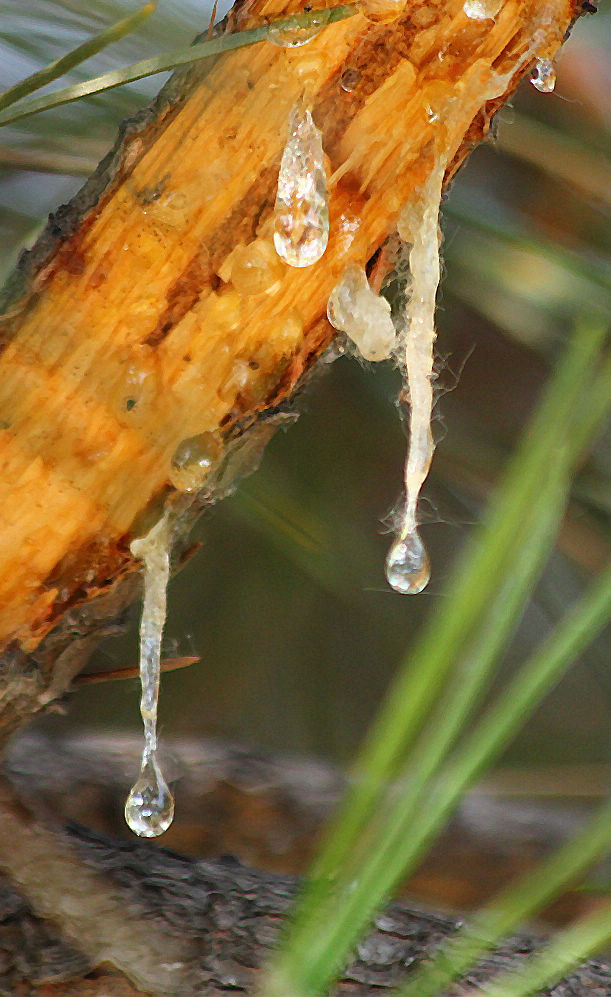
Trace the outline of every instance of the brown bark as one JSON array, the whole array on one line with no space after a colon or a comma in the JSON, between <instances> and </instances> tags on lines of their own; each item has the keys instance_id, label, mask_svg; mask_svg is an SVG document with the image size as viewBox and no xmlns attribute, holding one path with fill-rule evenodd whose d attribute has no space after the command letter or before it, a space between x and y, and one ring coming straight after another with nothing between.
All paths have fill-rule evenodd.
<instances>
[{"instance_id":1,"label":"brown bark","mask_svg":"<svg viewBox=\"0 0 611 997\"><path fill-rule=\"evenodd\" d=\"M509 73L508 94L529 67L519 61L541 19L542 0L507 0L495 22L467 20L460 0L410 0L402 17L389 24L371 23L360 15L327 28L303 50L285 50L265 42L177 76L151 108L123 127L119 142L75 201L55 214L36 248L24 259L6 294L0 363L1 557L0 648L4 648L0 721L2 736L65 690L98 639L138 590L138 571L127 546L170 502L186 529L202 506L220 495L244 467L246 430L261 425L260 447L274 428L274 419L329 343L333 332L324 318L327 297L348 260L369 261L393 229L397 213L429 171L437 121L433 112L455 87L452 111L443 122L451 153L446 183L487 128L507 94L481 105L473 100L475 75L492 65L499 74ZM250 294L231 254L238 247L269 239L276 178L289 112L306 81L332 173L330 247L318 265L298 270L272 262L275 280L266 293ZM172 456L181 440L205 432L214 432L226 451L239 450L197 497L173 492L168 475ZM556 0L548 4L540 55L553 54L582 5L578 0ZM238 5L229 22L232 31L297 7L278 0ZM347 69L353 70L350 93L339 85Z\"/></svg>"},{"instance_id":2,"label":"brown bark","mask_svg":"<svg viewBox=\"0 0 611 997\"><path fill-rule=\"evenodd\" d=\"M268 755L250 747L213 741L164 738L162 750L163 771L177 790L180 804L173 824L163 837L163 845L181 854L206 859L229 853L245 864L275 873L305 875L319 847L321 832L328 823L347 785L339 769L315 759ZM571 797L570 771L549 769L542 781L568 795L561 799L529 798L522 770L518 784L522 795L514 797L499 789L505 782L501 771L468 794L415 873L401 887L401 893L430 907L443 906L462 911L476 909L511 880L537 865L551 849L560 847L578 832L597 800L605 796L607 771L604 765L585 772L581 766L572 787L581 795ZM11 744L3 768L23 799L36 801L37 810L58 823L75 822L114 838L134 840L123 818L125 797L141 758L142 737L118 732L48 736L39 730L18 736ZM593 899L585 890L569 890L538 915L538 922L560 927L591 910Z\"/></svg>"},{"instance_id":3,"label":"brown bark","mask_svg":"<svg viewBox=\"0 0 611 997\"><path fill-rule=\"evenodd\" d=\"M118 843L73 825L61 834L41 826L22 807L5 784L0 784L0 865L9 878L0 880L0 996L52 994L63 997L102 997L108 993L123 997L142 992L160 995L222 994L228 990L253 991L259 967L276 941L295 894L295 879L251 870L232 859L216 862L197 862L142 842ZM396 985L457 926L455 920L394 904L376 919L375 927L357 949L335 992L346 997L363 997L378 988ZM545 997L610 997L611 967L590 961L553 989L542 992ZM456 997L473 992L473 983L483 983L508 966L518 965L538 944L533 939L522 937L508 941L455 988Z\"/></svg>"}]
</instances>

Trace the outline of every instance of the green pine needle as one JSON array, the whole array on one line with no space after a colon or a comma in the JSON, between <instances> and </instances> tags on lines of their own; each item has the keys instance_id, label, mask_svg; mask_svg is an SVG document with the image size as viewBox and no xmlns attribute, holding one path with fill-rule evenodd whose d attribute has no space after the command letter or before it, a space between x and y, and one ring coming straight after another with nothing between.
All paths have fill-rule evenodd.
<instances>
[{"instance_id":1,"label":"green pine needle","mask_svg":"<svg viewBox=\"0 0 611 997\"><path fill-rule=\"evenodd\" d=\"M441 947L435 958L414 974L406 986L397 991L395 997L434 997L443 991L458 977L474 966L485 951L493 949L502 939L535 913L561 890L581 875L611 847L611 801L595 815L583 830L536 869L530 871L515 884L502 892L494 901L478 911L476 915ZM530 978L530 970L507 975L516 980L524 974L526 979ZM611 935L611 924L607 924L607 930ZM559 978L566 967L563 963ZM515 993L512 983L511 995Z\"/></svg>"},{"instance_id":2,"label":"green pine needle","mask_svg":"<svg viewBox=\"0 0 611 997\"><path fill-rule=\"evenodd\" d=\"M0 111L4 109L64 75L77 66L110 45L132 32L151 16L156 7L156 0L152 0L135 13L118 21L102 32L80 45L69 53L54 61L42 69L29 76L0 94Z\"/></svg>"},{"instance_id":3,"label":"green pine needle","mask_svg":"<svg viewBox=\"0 0 611 997\"><path fill-rule=\"evenodd\" d=\"M533 956L521 970L504 974L494 982L488 985L481 997L529 997L554 984L566 976L573 969L586 959L604 949L611 941L611 901L607 901L563 931L558 932L549 944L540 952Z\"/></svg>"},{"instance_id":4,"label":"green pine needle","mask_svg":"<svg viewBox=\"0 0 611 997\"><path fill-rule=\"evenodd\" d=\"M146 59L120 70L113 71L53 93L47 96L23 101L15 106L11 111L0 115L0 127L28 117L39 112L56 107L154 75L265 40L271 31L316 27L321 28L355 14L357 10L355 3L296 14L273 21L259 27L231 34L225 34L200 43L183 48L165 55Z\"/></svg>"},{"instance_id":5,"label":"green pine needle","mask_svg":"<svg viewBox=\"0 0 611 997\"><path fill-rule=\"evenodd\" d=\"M500 750L574 656L604 622L611 605L611 577L605 578L581 612L568 618L567 625L521 673L529 695L520 699L520 685L510 698L503 698L491 721L477 726L474 745L470 741L448 768L438 769L471 708L468 694L462 695L454 706L448 696L418 747L414 766L401 771L407 749L414 741L454 664L473 655L474 671L467 678L467 692L476 696L485 687L491 668L528 595L533 580L553 542L553 528L566 497L569 476L611 402L611 364L597 378L595 370L606 334L601 322L581 323L482 529L455 572L449 588L452 597L431 623L395 684L356 767L355 786L319 860L284 949L271 972L271 991L289 988L292 993L316 994L324 990L338 973L364 926L398 880L412 868L468 787ZM400 775L400 783L388 794L388 784ZM593 406L582 404L587 392Z\"/></svg>"}]
</instances>

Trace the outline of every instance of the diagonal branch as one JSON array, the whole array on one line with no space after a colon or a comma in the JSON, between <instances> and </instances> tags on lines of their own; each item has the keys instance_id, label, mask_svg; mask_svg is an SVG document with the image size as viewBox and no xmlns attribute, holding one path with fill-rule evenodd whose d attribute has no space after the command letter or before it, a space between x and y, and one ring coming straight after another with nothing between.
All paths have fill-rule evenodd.
<instances>
[{"instance_id":1,"label":"diagonal branch","mask_svg":"<svg viewBox=\"0 0 611 997\"><path fill-rule=\"evenodd\" d=\"M138 590L139 576L128 546L170 503L185 533L204 505L222 496L238 476L249 469L333 335L325 317L327 297L349 260L369 261L395 228L397 215L434 166L433 149L440 107L452 96L452 110L446 119L447 184L474 145L486 135L493 115L530 67L526 54L537 37L543 58L553 55L583 5L574 0L506 0L495 21L467 19L461 0L413 0L395 22L374 24L361 14L328 27L303 49L286 49L265 42L176 74L152 106L122 126L119 141L72 203L57 210L35 248L24 256L5 293L6 316L0 327L0 459L2 463L0 617L2 737L66 689L94 646ZM293 269L268 256L278 168L290 110L306 87L329 161L331 234L325 257L313 267ZM215 469L199 493L174 490L170 463L180 443L196 436L217 447ZM278 0L249 0L235 7L227 24L236 31L298 8ZM242 249L254 245L268 263L254 288ZM503 92L489 100L475 86L484 71L504 80Z\"/></svg>"}]
</instances>

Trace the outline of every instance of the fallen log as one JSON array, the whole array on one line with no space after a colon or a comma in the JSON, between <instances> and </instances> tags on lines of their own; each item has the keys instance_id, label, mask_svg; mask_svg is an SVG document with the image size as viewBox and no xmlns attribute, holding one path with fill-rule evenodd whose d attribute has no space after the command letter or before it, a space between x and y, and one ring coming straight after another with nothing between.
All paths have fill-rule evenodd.
<instances>
[{"instance_id":1,"label":"fallen log","mask_svg":"<svg viewBox=\"0 0 611 997\"><path fill-rule=\"evenodd\" d=\"M120 844L74 824L61 832L43 827L15 798L6 784L0 786L0 866L8 878L0 881L0 994L10 996L47 993L62 997L127 997L144 992L156 995L224 994L229 990L251 993L256 984L258 968L275 944L298 885L293 878L251 870L230 857L216 862L196 861L141 841ZM457 926L456 920L394 903L377 918L374 928L359 946L335 993L359 997L397 984ZM488 956L455 990L458 997L509 967L517 967L539 944L533 938L516 937ZM611 992L611 966L591 960L541 997L608 997Z\"/></svg>"}]
</instances>

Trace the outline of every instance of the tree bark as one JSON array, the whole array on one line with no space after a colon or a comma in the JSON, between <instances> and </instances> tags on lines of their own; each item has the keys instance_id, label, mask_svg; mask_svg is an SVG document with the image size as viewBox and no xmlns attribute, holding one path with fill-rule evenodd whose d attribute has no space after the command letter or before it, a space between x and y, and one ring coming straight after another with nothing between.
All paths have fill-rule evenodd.
<instances>
[{"instance_id":1,"label":"tree bark","mask_svg":"<svg viewBox=\"0 0 611 997\"><path fill-rule=\"evenodd\" d=\"M452 113L444 123L451 152L447 184L474 145L487 133L493 115L530 66L522 58L535 30L541 31L541 55L552 55L583 5L579 0L548 0L542 29L541 0L506 0L495 22L466 19L461 0L418 0L392 23L372 23L360 15L327 28L302 51L262 43L176 75L151 107L121 127L119 141L78 196L54 215L34 250L24 256L5 294L0 363L1 556L0 607L1 688L0 734L2 738L65 691L98 640L139 590L139 573L127 545L171 505L183 535L204 505L222 495L270 436L287 405L331 340L332 330L324 318L327 298L348 260L370 261L394 228L397 213L427 177L436 127L434 106L453 91ZM312 267L297 270L271 261L274 279L267 292L252 294L240 277L234 250L255 241L269 243L277 172L290 110L303 91L305 81L329 161L331 237L324 259ZM170 460L180 442L201 433L213 433L225 456L197 495L175 492L169 481ZM238 3L223 29L233 31L298 8L281 0ZM475 75L491 66L508 80L503 94L490 101L472 99ZM339 85L346 70L351 69L350 89Z\"/></svg>"},{"instance_id":2,"label":"tree bark","mask_svg":"<svg viewBox=\"0 0 611 997\"><path fill-rule=\"evenodd\" d=\"M164 836L163 843L178 853L205 860L229 853L244 864L278 874L305 875L319 847L322 835L346 789L346 778L339 769L315 759L270 755L245 745L164 737L161 765L168 780L177 787L180 804L174 822ZM442 905L463 912L479 908L516 876L522 875L579 832L595 803L606 795L607 770L603 765L585 773L582 766L572 786L582 796L562 799L529 797L522 770L519 783L523 795L507 796L499 787L501 772L469 792L418 868L401 887L401 893L432 908ZM141 736L117 732L52 736L37 729L14 738L4 761L4 771L23 798L56 824L78 823L112 838L133 840L123 818L125 798L139 764L142 745ZM538 915L538 923L560 927L591 910L593 899L586 891L571 888ZM570 797L570 772L550 769L549 776Z\"/></svg>"},{"instance_id":3,"label":"tree bark","mask_svg":"<svg viewBox=\"0 0 611 997\"><path fill-rule=\"evenodd\" d=\"M61 833L44 828L21 806L5 783L0 786L0 865L9 878L0 880L0 995L23 995L51 993L61 997L127 997L140 992L162 995L222 994L228 990L253 991L261 964L276 942L298 886L293 878L254 871L231 859L215 862L195 861L143 842L118 843L73 824ZM359 997L397 984L457 926L457 921L394 904L376 919L375 928L360 945L336 989L337 994ZM543 995L550 997L608 997L611 992L611 967L591 961ZM510 966L518 965L538 944L530 937L510 939L455 988L458 997Z\"/></svg>"}]
</instances>

